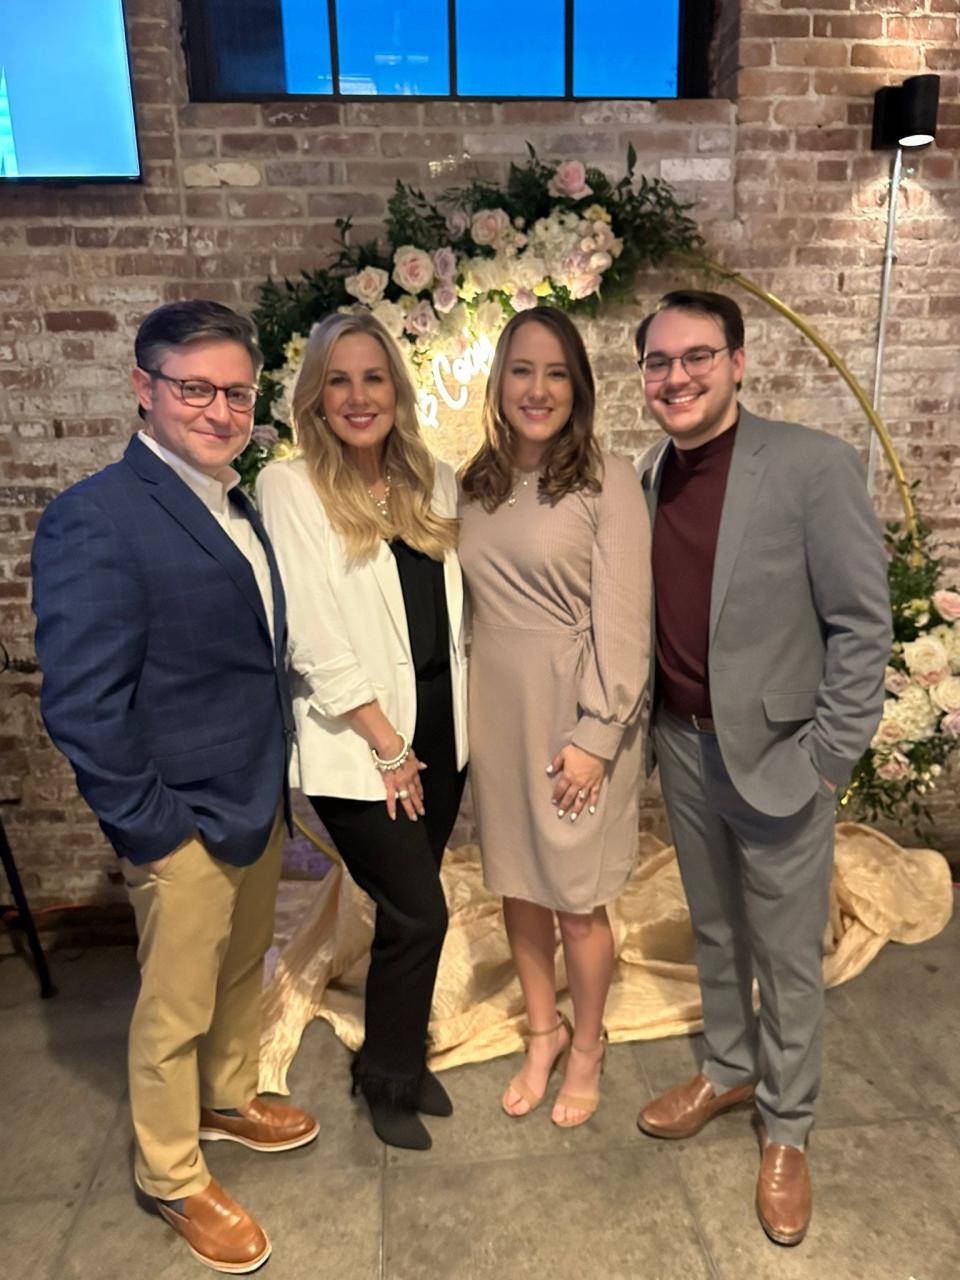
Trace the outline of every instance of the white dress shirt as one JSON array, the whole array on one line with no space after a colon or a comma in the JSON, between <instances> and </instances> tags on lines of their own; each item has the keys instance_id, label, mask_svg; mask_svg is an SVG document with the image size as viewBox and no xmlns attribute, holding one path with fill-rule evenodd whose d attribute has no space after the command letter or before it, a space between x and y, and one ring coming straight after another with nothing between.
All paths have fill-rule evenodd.
<instances>
[{"instance_id":1,"label":"white dress shirt","mask_svg":"<svg viewBox=\"0 0 960 1280\"><path fill-rule=\"evenodd\" d=\"M272 640L274 635L273 589L268 560L262 544L250 522L238 506L229 500L229 492L240 483L240 476L231 466L225 466L214 476L208 475L188 463L141 430L137 436L154 454L167 464L203 503L213 517L248 561L253 571L262 600Z\"/></svg>"}]
</instances>

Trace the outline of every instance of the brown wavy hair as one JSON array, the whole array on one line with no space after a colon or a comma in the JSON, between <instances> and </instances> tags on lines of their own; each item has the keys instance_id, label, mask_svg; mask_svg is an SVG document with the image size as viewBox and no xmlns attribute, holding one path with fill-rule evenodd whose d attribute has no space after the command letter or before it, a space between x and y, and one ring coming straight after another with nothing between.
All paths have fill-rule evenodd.
<instances>
[{"instance_id":1,"label":"brown wavy hair","mask_svg":"<svg viewBox=\"0 0 960 1280\"><path fill-rule=\"evenodd\" d=\"M292 396L294 439L305 460L312 481L333 528L342 538L348 558L356 563L373 557L383 537L397 537L436 560L442 560L446 551L456 547L459 522L432 509L436 464L421 436L416 409L415 390L395 341L368 309L360 306L356 311L331 314L313 326ZM388 514L385 518L377 512L360 477L340 441L327 423L321 408L323 391L334 347L341 337L362 333L375 339L383 350L396 395L395 422L385 441L383 461L392 478Z\"/></svg>"},{"instance_id":2,"label":"brown wavy hair","mask_svg":"<svg viewBox=\"0 0 960 1280\"><path fill-rule=\"evenodd\" d=\"M579 489L597 493L602 489L602 458L594 434L595 384L587 352L577 327L564 312L547 305L515 314L500 335L489 375L482 412L483 443L464 468L461 478L462 489L470 500L480 501L489 513L508 499L515 483L516 434L502 413L502 385L510 344L515 333L525 324L538 323L550 331L559 340L573 385L573 407L567 424L547 444L537 493L553 501Z\"/></svg>"}]
</instances>

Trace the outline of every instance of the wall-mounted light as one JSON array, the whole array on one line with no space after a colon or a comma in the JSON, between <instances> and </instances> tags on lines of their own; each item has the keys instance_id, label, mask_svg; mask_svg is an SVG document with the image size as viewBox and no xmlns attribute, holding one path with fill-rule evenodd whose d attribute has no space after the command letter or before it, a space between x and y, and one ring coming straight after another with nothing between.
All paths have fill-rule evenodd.
<instances>
[{"instance_id":1,"label":"wall-mounted light","mask_svg":"<svg viewBox=\"0 0 960 1280\"><path fill-rule=\"evenodd\" d=\"M940 76L930 74L911 77L899 85L880 88L875 93L871 145L872 150L895 150L889 185L887 226L882 275L873 390L873 406L879 413L888 308L895 254L895 233L898 196L902 178L903 148L917 149L935 142L939 97ZM873 491L879 455L876 433L871 436L868 465L868 487Z\"/></svg>"}]
</instances>

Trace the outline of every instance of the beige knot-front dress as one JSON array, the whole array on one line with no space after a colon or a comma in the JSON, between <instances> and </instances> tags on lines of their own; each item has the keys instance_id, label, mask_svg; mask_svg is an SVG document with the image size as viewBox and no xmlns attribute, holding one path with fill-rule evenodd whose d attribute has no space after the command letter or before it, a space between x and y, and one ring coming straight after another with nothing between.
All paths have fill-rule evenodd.
<instances>
[{"instance_id":1,"label":"beige knot-front dress","mask_svg":"<svg viewBox=\"0 0 960 1280\"><path fill-rule=\"evenodd\" d=\"M644 758L640 722L649 667L650 619L650 531L644 495L632 466L625 459L605 454L602 493L574 492L552 502L537 493L538 472L519 472L512 505L506 502L491 513L461 495L460 559L468 589L472 621L469 698L471 781L479 830L485 884L491 891L558 910L585 913L617 896L632 872L637 850L638 800ZM551 798L555 783L545 770L559 751L571 742L609 761L596 813L559 819Z\"/></svg>"}]
</instances>

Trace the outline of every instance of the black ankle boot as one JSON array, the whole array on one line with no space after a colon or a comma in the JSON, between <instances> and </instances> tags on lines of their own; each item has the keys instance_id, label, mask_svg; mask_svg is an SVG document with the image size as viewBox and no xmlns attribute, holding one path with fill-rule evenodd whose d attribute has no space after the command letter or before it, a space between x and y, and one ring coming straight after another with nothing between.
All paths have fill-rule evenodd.
<instances>
[{"instance_id":1,"label":"black ankle boot","mask_svg":"<svg viewBox=\"0 0 960 1280\"><path fill-rule=\"evenodd\" d=\"M368 1105L375 1134L387 1145L414 1150L428 1150L432 1144L431 1136L415 1113L420 1083L419 1078L392 1078L371 1071L356 1057L351 1065L352 1094L360 1093Z\"/></svg>"},{"instance_id":2,"label":"black ankle boot","mask_svg":"<svg viewBox=\"0 0 960 1280\"><path fill-rule=\"evenodd\" d=\"M453 1104L445 1089L436 1076L425 1067L420 1084L419 1093L416 1108L418 1112L437 1117L447 1117L453 1114Z\"/></svg>"}]
</instances>

